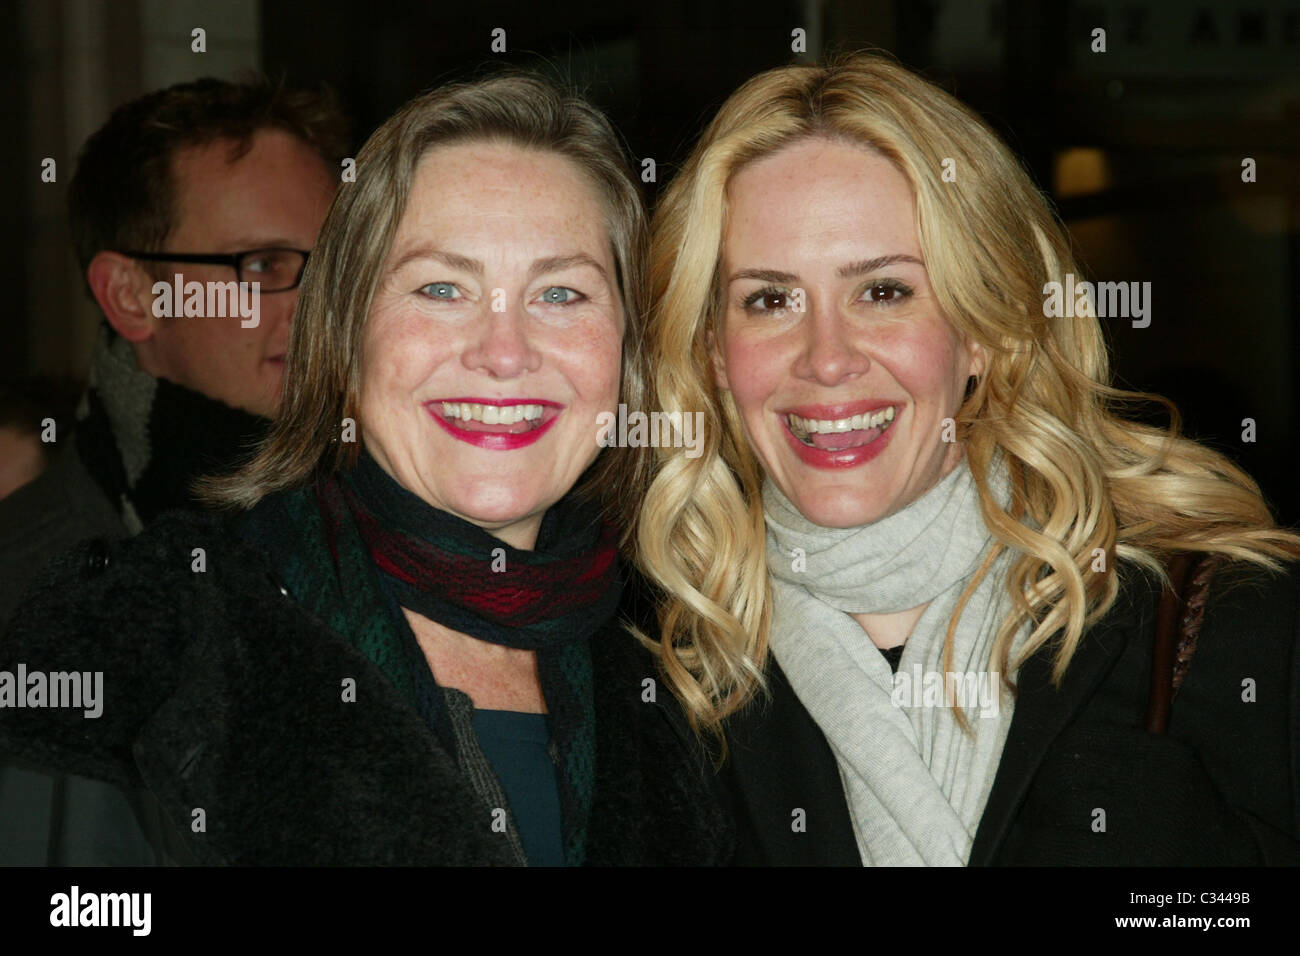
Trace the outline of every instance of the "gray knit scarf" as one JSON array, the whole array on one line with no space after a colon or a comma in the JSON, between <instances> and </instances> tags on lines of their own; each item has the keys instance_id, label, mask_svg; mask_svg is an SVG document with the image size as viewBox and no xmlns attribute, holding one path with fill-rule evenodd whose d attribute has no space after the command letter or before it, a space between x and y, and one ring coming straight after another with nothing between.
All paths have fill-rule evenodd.
<instances>
[{"instance_id":1,"label":"gray knit scarf","mask_svg":"<svg viewBox=\"0 0 1300 956\"><path fill-rule=\"evenodd\" d=\"M161 512L173 508L198 509L202 504L191 495L191 484L199 475L228 473L249 457L270 426L268 420L162 378L153 377L139 368L131 345L102 323L91 363L88 386L78 408L74 442L87 471L119 513L128 532L134 534Z\"/></svg>"},{"instance_id":2,"label":"gray knit scarf","mask_svg":"<svg viewBox=\"0 0 1300 956\"><path fill-rule=\"evenodd\" d=\"M863 865L965 865L997 768L1011 719L1013 700L1000 689L1000 676L989 671L992 640L1011 605L1004 588L1011 554L1003 553L967 604L954 635L952 678L944 673L943 646L951 613L991 542L968 465L963 461L926 494L900 511L868 526L830 530L808 522L769 480L763 490L774 595L771 648L795 692L824 733L837 759ZM892 613L929 603L904 647L897 675L850 613ZM1000 468L989 477L1002 504L1009 502L1009 482ZM947 704L950 698L962 707L974 731L974 740L963 732ZM1012 658L1029 631L1022 627L1012 648Z\"/></svg>"}]
</instances>

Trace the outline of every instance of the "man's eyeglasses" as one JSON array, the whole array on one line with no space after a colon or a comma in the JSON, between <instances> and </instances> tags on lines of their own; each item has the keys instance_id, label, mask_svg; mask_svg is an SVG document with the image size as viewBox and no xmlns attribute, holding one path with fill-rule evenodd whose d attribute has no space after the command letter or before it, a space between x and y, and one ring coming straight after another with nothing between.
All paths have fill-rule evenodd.
<instances>
[{"instance_id":1,"label":"man's eyeglasses","mask_svg":"<svg viewBox=\"0 0 1300 956\"><path fill-rule=\"evenodd\" d=\"M235 269L239 282L260 282L260 292L265 293L293 290L299 285L309 255L308 251L286 248L268 248L228 254L147 252L121 251L120 254L143 261L225 265Z\"/></svg>"}]
</instances>

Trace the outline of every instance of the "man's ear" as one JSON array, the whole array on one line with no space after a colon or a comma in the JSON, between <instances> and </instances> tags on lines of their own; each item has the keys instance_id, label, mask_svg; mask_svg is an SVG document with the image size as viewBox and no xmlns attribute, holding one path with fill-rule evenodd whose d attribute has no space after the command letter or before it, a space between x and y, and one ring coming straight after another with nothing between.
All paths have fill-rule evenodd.
<instances>
[{"instance_id":1,"label":"man's ear","mask_svg":"<svg viewBox=\"0 0 1300 956\"><path fill-rule=\"evenodd\" d=\"M729 392L730 388L726 370L725 357L717 342L714 332L711 328L706 331L706 346L712 362L714 373L715 384L721 390Z\"/></svg>"},{"instance_id":2,"label":"man's ear","mask_svg":"<svg viewBox=\"0 0 1300 956\"><path fill-rule=\"evenodd\" d=\"M113 251L103 250L95 255L87 266L87 280L97 304L114 330L129 342L140 343L149 340L154 334L158 320L153 314L153 280L136 260Z\"/></svg>"}]
</instances>

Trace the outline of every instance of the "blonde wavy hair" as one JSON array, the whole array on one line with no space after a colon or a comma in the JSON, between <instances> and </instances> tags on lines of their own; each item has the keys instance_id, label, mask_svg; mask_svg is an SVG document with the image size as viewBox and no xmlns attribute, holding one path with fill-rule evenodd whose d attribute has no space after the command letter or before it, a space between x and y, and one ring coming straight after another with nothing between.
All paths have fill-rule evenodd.
<instances>
[{"instance_id":1,"label":"blonde wavy hair","mask_svg":"<svg viewBox=\"0 0 1300 956\"><path fill-rule=\"evenodd\" d=\"M653 407L704 411L704 452L695 458L661 447L636 530L640 569L663 591L657 641L650 641L696 729L714 731L763 684L772 596L766 561L761 469L746 440L732 396L714 384L707 337L723 316L719 262L727 218L726 189L743 166L811 136L856 143L887 157L908 179L915 195L919 241L938 303L956 332L983 345L989 365L955 418L993 543L949 622L945 661L951 661L952 635L967 600L999 554L1013 552L1007 586L1014 606L995 638L992 659L1007 676L1059 631L1053 676L1060 681L1085 631L1111 607L1118 592L1117 574L1092 570L1099 549L1110 572L1118 559L1133 562L1165 579L1164 560L1177 551L1210 552L1277 570L1279 561L1300 556L1300 536L1277 527L1254 481L1220 453L1179 436L1179 415L1167 399L1112 388L1107 350L1097 316L1044 317L1044 283L1079 273L1066 232L1015 157L974 112L940 89L879 54L854 54L822 66L789 66L754 76L727 100L662 198L651 229L649 342ZM1121 413L1139 401L1159 401L1170 411L1166 430L1129 421ZM1009 466L1013 497L1004 511L988 484L989 465L1000 450ZM1009 657L1013 637L1027 622L1033 628L1013 667ZM940 181L945 159L955 160L956 181Z\"/></svg>"}]
</instances>

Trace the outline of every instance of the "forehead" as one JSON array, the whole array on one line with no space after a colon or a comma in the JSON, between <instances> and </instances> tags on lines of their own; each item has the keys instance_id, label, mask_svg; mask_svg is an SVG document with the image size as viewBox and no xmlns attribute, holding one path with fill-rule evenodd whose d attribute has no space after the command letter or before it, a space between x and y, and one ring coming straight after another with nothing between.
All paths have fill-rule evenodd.
<instances>
[{"instance_id":1,"label":"forehead","mask_svg":"<svg viewBox=\"0 0 1300 956\"><path fill-rule=\"evenodd\" d=\"M234 139L223 138L177 150L171 164L176 211L172 236L221 238L257 234L279 235L294 232L305 221L315 221L332 195L334 180L323 159L308 144L284 130L264 129L255 132L242 156L231 159L240 143Z\"/></svg>"},{"instance_id":2,"label":"forehead","mask_svg":"<svg viewBox=\"0 0 1300 956\"><path fill-rule=\"evenodd\" d=\"M910 182L888 158L868 147L838 140L816 138L799 141L747 165L733 175L727 186L728 206L726 244L733 251L759 244L802 239L810 243L841 243L853 240L896 246L891 251L919 254L916 227L916 204Z\"/></svg>"},{"instance_id":3,"label":"forehead","mask_svg":"<svg viewBox=\"0 0 1300 956\"><path fill-rule=\"evenodd\" d=\"M605 207L591 178L572 160L552 152L490 142L472 142L433 148L419 162L393 247L396 253L405 243L433 240L470 242L481 239L539 242L580 241L594 257L609 244Z\"/></svg>"}]
</instances>

